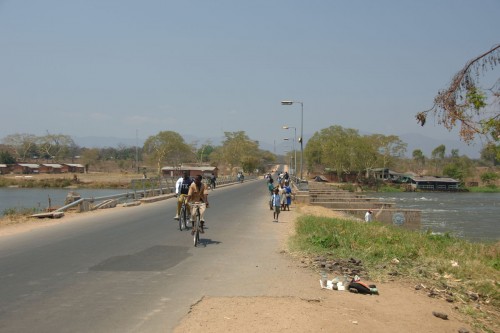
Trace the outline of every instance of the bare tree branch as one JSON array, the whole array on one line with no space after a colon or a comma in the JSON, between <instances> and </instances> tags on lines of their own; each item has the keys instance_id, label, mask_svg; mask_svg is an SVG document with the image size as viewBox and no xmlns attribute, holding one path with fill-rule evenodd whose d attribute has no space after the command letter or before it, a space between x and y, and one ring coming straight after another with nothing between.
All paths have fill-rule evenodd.
<instances>
[{"instance_id":1,"label":"bare tree branch","mask_svg":"<svg viewBox=\"0 0 500 333\"><path fill-rule=\"evenodd\" d=\"M498 141L500 133L499 114L499 110L492 104L497 104L499 100L500 78L491 88L485 89L478 88L480 77L500 64L500 44L499 44L471 60L455 75L447 89L439 91L434 100L434 105L430 109L417 113L416 118L418 123L424 126L428 115L431 111L437 118L439 124L443 125L446 129L450 130L459 125L461 139L468 143L470 142L478 135L485 137L490 140ZM488 97L487 92L493 97L493 102L488 103Z\"/></svg>"}]
</instances>

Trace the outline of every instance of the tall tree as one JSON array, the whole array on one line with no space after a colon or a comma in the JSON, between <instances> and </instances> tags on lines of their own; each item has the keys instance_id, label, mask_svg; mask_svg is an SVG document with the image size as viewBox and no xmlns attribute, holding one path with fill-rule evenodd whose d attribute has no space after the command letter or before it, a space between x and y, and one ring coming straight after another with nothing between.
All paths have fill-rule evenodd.
<instances>
[{"instance_id":1,"label":"tall tree","mask_svg":"<svg viewBox=\"0 0 500 333\"><path fill-rule=\"evenodd\" d=\"M81 154L81 160L85 167L86 172L88 172L89 168L91 165L95 165L99 162L100 156L100 150L97 148L83 148Z\"/></svg>"},{"instance_id":2,"label":"tall tree","mask_svg":"<svg viewBox=\"0 0 500 333\"><path fill-rule=\"evenodd\" d=\"M210 162L209 158L210 154L214 151L214 147L209 140L204 144L202 144L200 148L197 149L195 154L199 160L200 164Z\"/></svg>"},{"instance_id":3,"label":"tall tree","mask_svg":"<svg viewBox=\"0 0 500 333\"><path fill-rule=\"evenodd\" d=\"M434 149L433 150L431 154L431 157L434 159L444 159L445 155L446 149L445 145L441 144Z\"/></svg>"},{"instance_id":4,"label":"tall tree","mask_svg":"<svg viewBox=\"0 0 500 333\"><path fill-rule=\"evenodd\" d=\"M377 167L377 164L379 159L379 155L376 137L372 136L365 136L361 137L357 140L356 153L356 168L360 173L364 171L366 172L365 177L369 177L369 170Z\"/></svg>"},{"instance_id":5,"label":"tall tree","mask_svg":"<svg viewBox=\"0 0 500 333\"><path fill-rule=\"evenodd\" d=\"M357 130L351 129L346 129L340 126L334 125L316 132L308 142L305 151L306 160L309 165L321 165L324 167L329 167L337 172L339 178L354 171L360 171L359 160L358 156L362 155L358 152L360 136Z\"/></svg>"},{"instance_id":6,"label":"tall tree","mask_svg":"<svg viewBox=\"0 0 500 333\"><path fill-rule=\"evenodd\" d=\"M434 104L431 109L417 113L416 118L419 123L424 126L429 112L433 113L438 119L438 123L450 130L456 126L460 125L460 137L466 142L471 142L477 134L484 137L489 141L500 141L500 115L498 106L500 102L500 79L496 79L492 87L482 88L479 86L481 77L488 71L493 69L500 64L500 45L496 45L488 51L481 54L468 62L453 78L450 84L446 89L439 91L437 95L434 99ZM487 104L491 101L490 105Z\"/></svg>"},{"instance_id":7,"label":"tall tree","mask_svg":"<svg viewBox=\"0 0 500 333\"><path fill-rule=\"evenodd\" d=\"M402 141L398 136L394 135L390 135L388 136L380 134L376 134L372 136L374 141L376 145L381 158L381 163L384 168L392 166L395 158L399 158L403 156L406 151L407 144Z\"/></svg>"},{"instance_id":8,"label":"tall tree","mask_svg":"<svg viewBox=\"0 0 500 333\"><path fill-rule=\"evenodd\" d=\"M459 153L459 149L452 149L451 152L451 157L452 159L456 159L460 157Z\"/></svg>"},{"instance_id":9,"label":"tall tree","mask_svg":"<svg viewBox=\"0 0 500 333\"><path fill-rule=\"evenodd\" d=\"M8 146L9 146L14 150L17 160L22 161L27 161L28 158L32 158L33 156L38 154L37 149L37 138L35 135L24 133L18 133L10 135L3 138L3 143Z\"/></svg>"},{"instance_id":10,"label":"tall tree","mask_svg":"<svg viewBox=\"0 0 500 333\"><path fill-rule=\"evenodd\" d=\"M435 166L435 172L438 173L438 170L444 160L446 148L445 145L441 144L432 151L431 156Z\"/></svg>"},{"instance_id":11,"label":"tall tree","mask_svg":"<svg viewBox=\"0 0 500 333\"><path fill-rule=\"evenodd\" d=\"M500 145L497 145L493 143L489 143L485 145L481 151L481 159L490 162L494 165L499 165L500 163Z\"/></svg>"},{"instance_id":12,"label":"tall tree","mask_svg":"<svg viewBox=\"0 0 500 333\"><path fill-rule=\"evenodd\" d=\"M464 180L472 174L471 169L472 171L472 161L465 156L461 156L463 157L454 158L452 162L447 164L443 169L443 174L452 178L457 179L463 182Z\"/></svg>"},{"instance_id":13,"label":"tall tree","mask_svg":"<svg viewBox=\"0 0 500 333\"><path fill-rule=\"evenodd\" d=\"M16 162L15 158L11 155L9 151L3 150L1 150L0 153L0 163L7 164L15 164Z\"/></svg>"},{"instance_id":14,"label":"tall tree","mask_svg":"<svg viewBox=\"0 0 500 333\"><path fill-rule=\"evenodd\" d=\"M51 159L53 158L58 161L67 157L71 151L71 147L76 146L73 140L70 136L61 134L51 134L49 133L46 135L38 138L38 145L41 155L47 159Z\"/></svg>"},{"instance_id":15,"label":"tall tree","mask_svg":"<svg viewBox=\"0 0 500 333\"><path fill-rule=\"evenodd\" d=\"M421 149L416 149L412 152L412 156L415 162L420 166L424 166L425 164L425 158L424 154Z\"/></svg>"},{"instance_id":16,"label":"tall tree","mask_svg":"<svg viewBox=\"0 0 500 333\"><path fill-rule=\"evenodd\" d=\"M257 141L253 141L246 135L244 131L238 131L236 132L224 132L225 138L222 144L221 151L221 156L224 162L228 164L232 172L234 167L241 166L243 161L249 157L259 155L259 145Z\"/></svg>"},{"instance_id":17,"label":"tall tree","mask_svg":"<svg viewBox=\"0 0 500 333\"><path fill-rule=\"evenodd\" d=\"M161 131L157 135L151 136L145 141L143 151L149 155L150 159L156 163L158 176L161 174L162 163L169 162L175 165L179 165L186 160L192 160L192 156L191 147L187 144L185 142L181 135L172 131Z\"/></svg>"}]
</instances>

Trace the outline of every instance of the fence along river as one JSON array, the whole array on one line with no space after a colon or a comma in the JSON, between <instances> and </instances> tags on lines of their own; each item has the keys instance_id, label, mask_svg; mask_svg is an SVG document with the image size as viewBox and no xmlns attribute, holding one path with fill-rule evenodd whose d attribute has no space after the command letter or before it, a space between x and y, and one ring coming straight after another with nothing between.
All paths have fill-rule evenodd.
<instances>
[{"instance_id":1,"label":"fence along river","mask_svg":"<svg viewBox=\"0 0 500 333\"><path fill-rule=\"evenodd\" d=\"M390 202L403 209L412 209L421 210L421 230L430 230L437 233L446 233L473 241L478 241L482 240L491 241L500 241L500 193L479 193L457 192L398 192L396 193L369 193L370 197L378 198L381 202Z\"/></svg>"}]
</instances>

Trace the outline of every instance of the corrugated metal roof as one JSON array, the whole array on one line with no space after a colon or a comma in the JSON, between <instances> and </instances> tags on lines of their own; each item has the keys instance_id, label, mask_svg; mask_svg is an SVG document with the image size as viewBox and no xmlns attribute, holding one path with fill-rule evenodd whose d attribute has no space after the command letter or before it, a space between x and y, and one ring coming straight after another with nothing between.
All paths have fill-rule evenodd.
<instances>
[{"instance_id":1,"label":"corrugated metal roof","mask_svg":"<svg viewBox=\"0 0 500 333\"><path fill-rule=\"evenodd\" d=\"M201 171L213 171L218 167L209 166L205 166L197 167L193 166L179 167L166 166L161 168L161 170L165 170L184 171L188 171L192 170Z\"/></svg>"},{"instance_id":2,"label":"corrugated metal roof","mask_svg":"<svg viewBox=\"0 0 500 333\"><path fill-rule=\"evenodd\" d=\"M65 163L65 165L73 167L79 167L83 168L84 166L81 164L73 164Z\"/></svg>"},{"instance_id":3,"label":"corrugated metal roof","mask_svg":"<svg viewBox=\"0 0 500 333\"><path fill-rule=\"evenodd\" d=\"M46 166L54 168L62 168L62 165L60 164L54 164L48 163L50 164L43 164L41 165Z\"/></svg>"},{"instance_id":4,"label":"corrugated metal roof","mask_svg":"<svg viewBox=\"0 0 500 333\"><path fill-rule=\"evenodd\" d=\"M22 163L17 164L23 167L34 168L38 168L40 167L39 164L36 164Z\"/></svg>"},{"instance_id":5,"label":"corrugated metal roof","mask_svg":"<svg viewBox=\"0 0 500 333\"><path fill-rule=\"evenodd\" d=\"M454 182L458 183L460 181L450 178L441 177L427 176L418 176L414 177L408 177L415 181L420 182Z\"/></svg>"}]
</instances>

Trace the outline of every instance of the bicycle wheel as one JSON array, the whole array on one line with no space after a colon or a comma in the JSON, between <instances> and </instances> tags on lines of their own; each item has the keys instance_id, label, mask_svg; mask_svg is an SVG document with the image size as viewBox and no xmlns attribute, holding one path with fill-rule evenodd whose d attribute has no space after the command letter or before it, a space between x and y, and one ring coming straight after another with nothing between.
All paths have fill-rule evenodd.
<instances>
[{"instance_id":1,"label":"bicycle wheel","mask_svg":"<svg viewBox=\"0 0 500 333\"><path fill-rule=\"evenodd\" d=\"M198 245L199 241L200 223L200 216L199 211L198 209L197 214L194 224L195 222L195 232L193 238L195 248Z\"/></svg>"},{"instance_id":2,"label":"bicycle wheel","mask_svg":"<svg viewBox=\"0 0 500 333\"><path fill-rule=\"evenodd\" d=\"M181 208L181 213L179 217L179 227L180 231L183 231L186 227L186 208L184 204L183 204Z\"/></svg>"}]
</instances>

